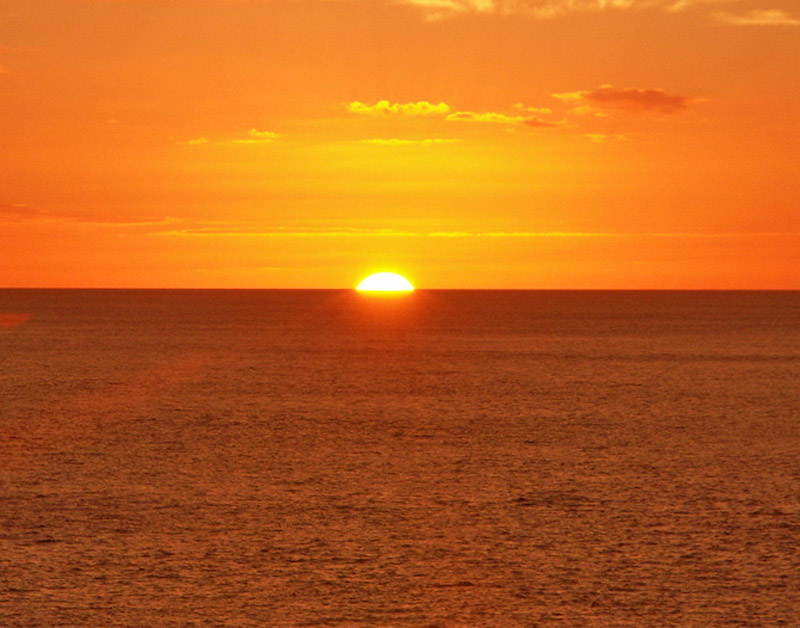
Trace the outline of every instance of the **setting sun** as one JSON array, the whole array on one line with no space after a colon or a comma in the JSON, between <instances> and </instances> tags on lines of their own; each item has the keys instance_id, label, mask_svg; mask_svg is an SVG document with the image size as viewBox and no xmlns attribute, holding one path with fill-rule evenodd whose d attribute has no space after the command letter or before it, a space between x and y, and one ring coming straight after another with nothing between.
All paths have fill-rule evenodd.
<instances>
[{"instance_id":1,"label":"setting sun","mask_svg":"<svg viewBox=\"0 0 800 628\"><path fill-rule=\"evenodd\" d=\"M414 291L414 286L405 278L397 273L389 272L381 272L370 275L360 282L356 289L359 291L378 292L409 292Z\"/></svg>"}]
</instances>

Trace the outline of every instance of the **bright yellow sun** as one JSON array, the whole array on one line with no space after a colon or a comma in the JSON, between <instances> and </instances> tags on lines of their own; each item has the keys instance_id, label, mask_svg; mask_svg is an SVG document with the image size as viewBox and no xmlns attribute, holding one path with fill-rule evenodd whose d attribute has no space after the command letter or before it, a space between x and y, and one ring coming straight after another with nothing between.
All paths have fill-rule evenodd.
<instances>
[{"instance_id":1,"label":"bright yellow sun","mask_svg":"<svg viewBox=\"0 0 800 628\"><path fill-rule=\"evenodd\" d=\"M380 272L371 275L360 282L356 289L359 291L371 292L375 291L380 292L409 292L414 291L414 287L407 279L396 273L390 272Z\"/></svg>"}]
</instances>

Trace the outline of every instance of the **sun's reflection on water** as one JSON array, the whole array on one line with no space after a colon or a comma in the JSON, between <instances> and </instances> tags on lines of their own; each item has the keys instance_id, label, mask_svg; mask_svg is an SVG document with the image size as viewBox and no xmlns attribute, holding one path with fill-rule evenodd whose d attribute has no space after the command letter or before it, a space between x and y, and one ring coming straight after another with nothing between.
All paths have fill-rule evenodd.
<instances>
[{"instance_id":1,"label":"sun's reflection on water","mask_svg":"<svg viewBox=\"0 0 800 628\"><path fill-rule=\"evenodd\" d=\"M0 327L12 328L21 326L31 319L31 314L23 312L0 312Z\"/></svg>"}]
</instances>

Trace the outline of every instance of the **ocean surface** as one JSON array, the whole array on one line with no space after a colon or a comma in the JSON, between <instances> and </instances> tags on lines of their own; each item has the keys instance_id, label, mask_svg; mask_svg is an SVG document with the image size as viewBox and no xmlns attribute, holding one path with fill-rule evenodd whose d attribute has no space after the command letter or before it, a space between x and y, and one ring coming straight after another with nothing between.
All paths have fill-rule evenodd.
<instances>
[{"instance_id":1,"label":"ocean surface","mask_svg":"<svg viewBox=\"0 0 800 628\"><path fill-rule=\"evenodd\" d=\"M371 297L350 291L228 291L0 290L0 625L4 628L373 627L377 628L800 627L800 292L697 292L419 291L403 298Z\"/></svg>"}]
</instances>

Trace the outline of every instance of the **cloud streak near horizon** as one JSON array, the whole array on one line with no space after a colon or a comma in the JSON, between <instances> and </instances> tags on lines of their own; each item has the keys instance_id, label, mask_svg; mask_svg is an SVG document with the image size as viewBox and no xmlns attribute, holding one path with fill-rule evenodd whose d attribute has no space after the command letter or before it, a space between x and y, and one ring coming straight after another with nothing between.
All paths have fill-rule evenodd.
<instances>
[{"instance_id":1,"label":"cloud streak near horizon","mask_svg":"<svg viewBox=\"0 0 800 628\"><path fill-rule=\"evenodd\" d=\"M462 14L506 15L517 15L530 17L536 19L551 19L578 13L596 13L616 11L636 11L649 10L677 14L707 5L718 5L742 2L739 0L398 0L398 4L416 7L422 10L430 20L446 19ZM773 14L774 21L764 21L758 22L765 24L776 24L795 23L783 21L780 15L783 11L776 11L753 9L750 14Z\"/></svg>"},{"instance_id":2,"label":"cloud streak near horizon","mask_svg":"<svg viewBox=\"0 0 800 628\"><path fill-rule=\"evenodd\" d=\"M654 11L669 14L676 14L713 6L734 5L744 13L715 12L709 16L719 22L734 25L793 26L800 25L800 19L779 8L764 7L760 0L454 0L383 0L385 6L407 6L421 10L429 20L439 20L467 14L486 15L520 16L544 20L567 16L571 14L631 11ZM213 4L228 6L255 4L297 3L299 0L208 0ZM144 4L143 0L70 0L77 3L122 4ZM5 51L18 52L31 52L39 49L26 47L20 48L0 46L0 55ZM152 0L151 4L175 4L177 0ZM308 4L323 3L327 0L304 0ZM741 7L747 3L750 7Z\"/></svg>"},{"instance_id":3,"label":"cloud streak near horizon","mask_svg":"<svg viewBox=\"0 0 800 628\"><path fill-rule=\"evenodd\" d=\"M391 229L344 228L334 227L330 229L306 230L279 229L267 230L230 229L228 225L216 223L205 226L198 225L158 232L151 234L158 236L200 237L219 237L310 238L341 237L364 238L435 238L439 239L464 238L468 239L483 238L499 239L558 238L626 238L630 237L663 238L760 238L783 237L791 238L800 237L800 232L738 232L734 231L714 232L709 231L659 232L593 232L571 231L492 231L434 230L422 231Z\"/></svg>"}]
</instances>

